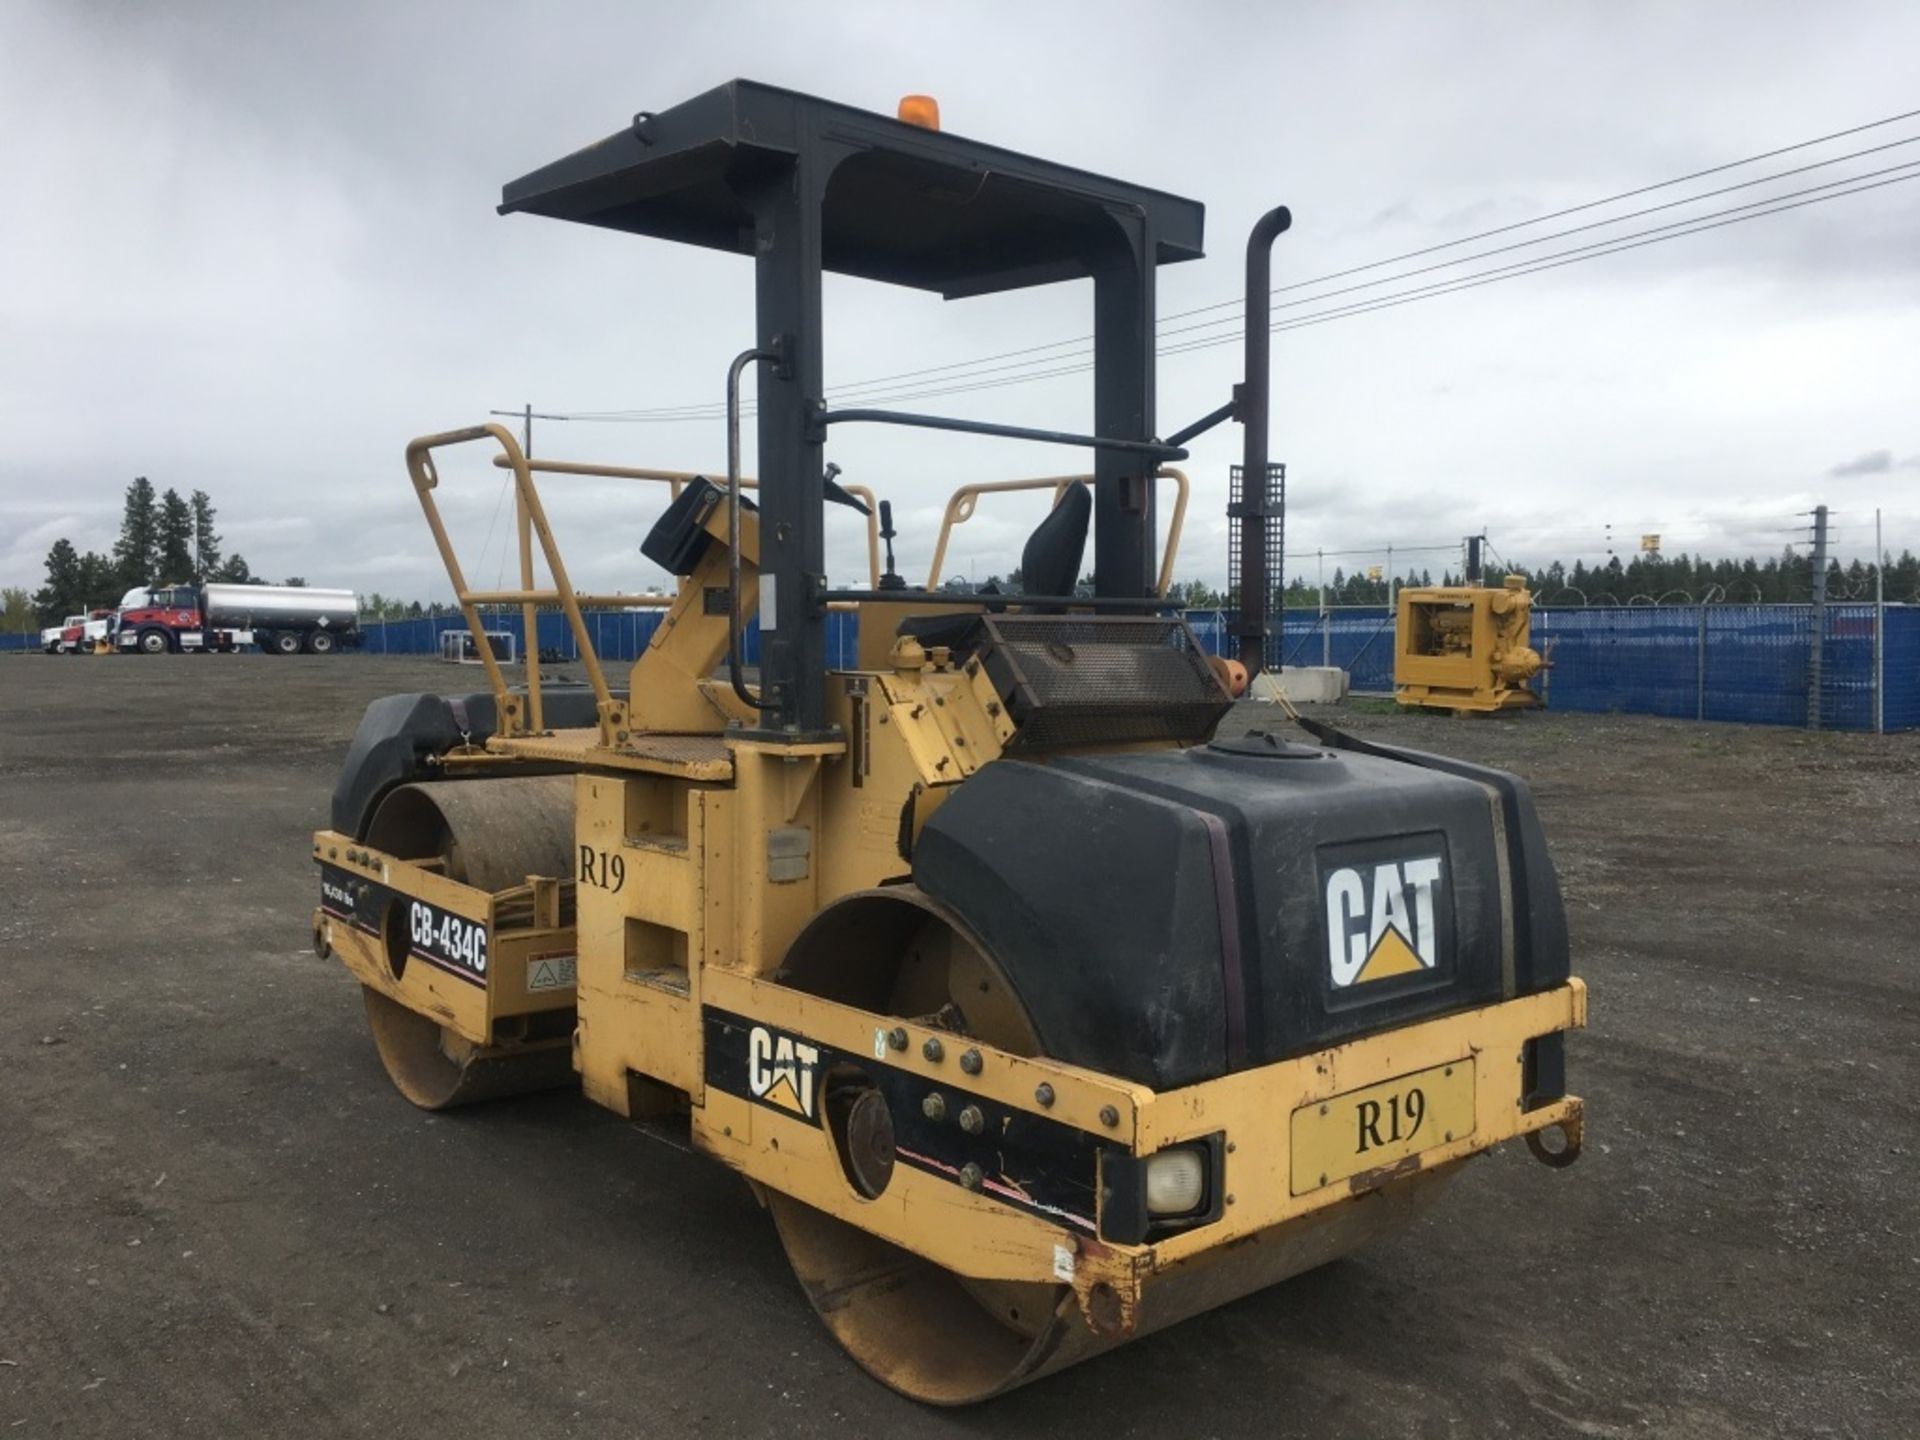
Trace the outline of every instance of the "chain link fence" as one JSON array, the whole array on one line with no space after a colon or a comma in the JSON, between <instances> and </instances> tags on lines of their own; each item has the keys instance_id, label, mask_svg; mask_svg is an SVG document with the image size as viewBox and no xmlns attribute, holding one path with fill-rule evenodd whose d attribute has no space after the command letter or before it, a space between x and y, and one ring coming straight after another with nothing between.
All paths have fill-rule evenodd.
<instances>
[{"instance_id":1,"label":"chain link fence","mask_svg":"<svg viewBox=\"0 0 1920 1440\"><path fill-rule=\"evenodd\" d=\"M665 609L583 610L582 618L596 654L604 661L632 661L645 650L665 615ZM464 616L455 614L385 621L362 621L362 653L406 655L439 654L441 634L469 629ZM537 652L548 664L578 661L578 644L563 612L547 609L536 616ZM827 660L834 668L854 668L858 655L857 618L852 612L830 611L827 623ZM519 655L532 655L536 647L527 642L520 608L482 611L482 619L488 632L512 634ZM749 619L743 638L743 660L748 664L758 664L759 633L757 619Z\"/></svg>"},{"instance_id":2,"label":"chain link fence","mask_svg":"<svg viewBox=\"0 0 1920 1440\"><path fill-rule=\"evenodd\" d=\"M1537 684L1551 707L1564 710L1650 714L1678 718L1872 731L1920 728L1920 605L1887 605L1882 628L1873 604L1830 604L1824 608L1817 705L1813 698L1812 605L1721 605L1533 608L1533 643L1549 663ZM1286 665L1329 665L1347 670L1353 691L1387 693L1393 689L1394 615L1384 605L1286 612L1281 622L1282 654ZM1234 649L1220 611L1188 614L1203 643L1216 654Z\"/></svg>"},{"instance_id":3,"label":"chain link fence","mask_svg":"<svg viewBox=\"0 0 1920 1440\"><path fill-rule=\"evenodd\" d=\"M1816 705L1812 691L1812 607L1806 604L1720 605L1534 607L1533 642L1549 663L1538 684L1551 708L1861 731L1920 729L1920 605L1886 605L1883 626L1873 604L1829 603L1824 616ZM1355 692L1392 692L1395 618L1387 606L1285 611L1276 630L1277 650L1285 665L1331 665L1346 670ZM447 615L365 623L363 655L438 655L443 633L467 629L463 616ZM608 661L631 661L644 650L663 616L660 610L588 611L584 617L596 651ZM549 664L578 660L575 638L562 613L547 611L537 616L537 646L527 642L519 609L484 616L487 629L513 634L519 654L537 653ZM857 664L857 617L836 611L827 618L828 661L838 669ZM1188 611L1187 618L1209 653L1232 653L1236 648L1223 610ZM0 649L34 649L38 636L0 636ZM750 622L743 647L748 664L757 662L758 628Z\"/></svg>"}]
</instances>

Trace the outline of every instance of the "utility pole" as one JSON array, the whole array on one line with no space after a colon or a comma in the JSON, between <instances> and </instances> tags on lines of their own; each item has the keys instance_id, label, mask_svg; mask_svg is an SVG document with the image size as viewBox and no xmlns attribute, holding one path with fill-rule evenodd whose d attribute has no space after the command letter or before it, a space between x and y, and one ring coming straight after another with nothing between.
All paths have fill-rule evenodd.
<instances>
[{"instance_id":1,"label":"utility pole","mask_svg":"<svg viewBox=\"0 0 1920 1440\"><path fill-rule=\"evenodd\" d=\"M1326 590L1324 566L1324 548L1317 548L1319 605L1322 636L1322 668L1330 668L1330 610Z\"/></svg>"},{"instance_id":2,"label":"utility pole","mask_svg":"<svg viewBox=\"0 0 1920 1440\"><path fill-rule=\"evenodd\" d=\"M519 419L522 423L521 443L524 454L531 458L533 453L532 438L532 423L534 419L554 421L564 421L574 418L565 413L551 413L535 412L529 402L514 410L490 409L487 414L494 417Z\"/></svg>"},{"instance_id":3,"label":"utility pole","mask_svg":"<svg viewBox=\"0 0 1920 1440\"><path fill-rule=\"evenodd\" d=\"M519 546L521 589L529 593L534 585L533 538L527 498L515 481L515 515ZM522 601L521 658L530 675L536 675L539 660L538 609L532 601ZM532 438L533 411L529 401L523 407L523 453L530 462L533 453ZM538 686L530 686L530 720L536 731L544 727L543 707Z\"/></svg>"},{"instance_id":4,"label":"utility pole","mask_svg":"<svg viewBox=\"0 0 1920 1440\"><path fill-rule=\"evenodd\" d=\"M1822 726L1822 680L1828 558L1828 508L1822 503L1813 512L1813 548L1811 560L1811 598L1808 713L1807 728L1817 730Z\"/></svg>"},{"instance_id":5,"label":"utility pole","mask_svg":"<svg viewBox=\"0 0 1920 1440\"><path fill-rule=\"evenodd\" d=\"M1884 635L1885 619L1884 574L1885 552L1883 546L1880 508L1875 509L1875 620L1873 640L1873 726L1875 734L1884 734Z\"/></svg>"}]
</instances>

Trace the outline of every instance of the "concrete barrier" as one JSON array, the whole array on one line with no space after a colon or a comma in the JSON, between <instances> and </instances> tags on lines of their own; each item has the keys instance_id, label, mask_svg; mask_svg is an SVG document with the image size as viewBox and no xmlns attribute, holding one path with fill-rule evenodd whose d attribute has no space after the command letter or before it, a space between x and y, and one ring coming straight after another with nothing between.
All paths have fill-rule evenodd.
<instances>
[{"instance_id":1,"label":"concrete barrier","mask_svg":"<svg viewBox=\"0 0 1920 1440\"><path fill-rule=\"evenodd\" d=\"M1255 677L1249 689L1249 698L1275 704L1281 697L1292 703L1328 704L1342 702L1348 694L1348 672L1338 667L1289 667L1277 671L1268 670Z\"/></svg>"}]
</instances>

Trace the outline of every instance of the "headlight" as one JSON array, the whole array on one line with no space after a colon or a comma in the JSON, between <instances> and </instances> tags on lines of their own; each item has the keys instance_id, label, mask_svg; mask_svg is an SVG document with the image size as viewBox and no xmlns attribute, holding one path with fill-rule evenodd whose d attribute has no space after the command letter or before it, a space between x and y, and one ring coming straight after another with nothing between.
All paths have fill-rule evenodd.
<instances>
[{"instance_id":1,"label":"headlight","mask_svg":"<svg viewBox=\"0 0 1920 1440\"><path fill-rule=\"evenodd\" d=\"M1186 1215L1200 1209L1206 1200L1207 1153L1203 1146L1181 1146L1162 1151L1147 1158L1145 1173L1146 1207L1149 1214L1158 1217Z\"/></svg>"}]
</instances>

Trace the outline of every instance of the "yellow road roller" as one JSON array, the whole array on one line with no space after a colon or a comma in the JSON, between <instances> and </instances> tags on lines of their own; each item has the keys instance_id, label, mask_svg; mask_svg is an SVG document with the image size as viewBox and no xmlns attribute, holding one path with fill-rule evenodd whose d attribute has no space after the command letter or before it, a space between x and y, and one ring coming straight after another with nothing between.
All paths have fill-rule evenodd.
<instances>
[{"instance_id":1,"label":"yellow road roller","mask_svg":"<svg viewBox=\"0 0 1920 1440\"><path fill-rule=\"evenodd\" d=\"M751 257L756 329L725 375L726 469L703 474L530 459L507 430L487 424L414 440L405 463L489 680L477 695L393 695L369 707L312 848L321 876L313 939L360 982L378 1055L402 1095L431 1110L563 1084L742 1173L767 1208L806 1295L850 1356L890 1387L932 1404L976 1402L1341 1255L1418 1215L1469 1158L1516 1137L1556 1166L1579 1154L1583 1108L1564 1086L1564 1033L1586 1019L1553 870L1527 789L1509 774L1340 735L1217 737L1232 700L1167 592L1187 493L1185 444L1211 425L1242 424L1248 475L1267 474L1267 265L1288 212L1269 212L1248 240L1246 377L1220 408L1162 437L1154 402L1157 267L1201 256L1199 203L945 133L919 96L896 118L737 81L654 113L505 187L501 212L554 217ZM1093 428L1079 433L828 402L822 359L822 277L827 271L958 298L1091 279ZM1085 472L973 482L950 502L926 584L897 573L890 503L841 480L826 455L840 427L864 423L1036 442L1091 454ZM631 671L608 673L586 613L637 598L581 593L571 584L539 491L582 474L628 481L663 502L641 551L678 579ZM482 447L516 495L518 585L470 586L436 504L440 463L451 446ZM936 585L948 535L983 499L1034 490L1051 501L1007 590L959 595ZM541 610L563 614L585 679L572 686L508 674L481 610L518 612L530 642ZM828 520L864 530L869 569L857 585L830 585L824 558ZM1252 513L1241 575L1265 595L1264 517ZM743 474L740 388L757 381L755 473ZM1236 624L1241 660L1256 671L1264 648L1259 609Z\"/></svg>"}]
</instances>

